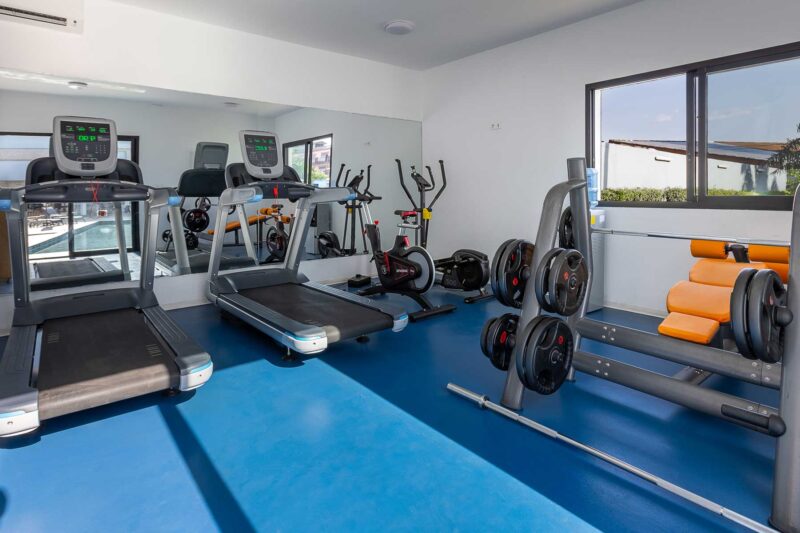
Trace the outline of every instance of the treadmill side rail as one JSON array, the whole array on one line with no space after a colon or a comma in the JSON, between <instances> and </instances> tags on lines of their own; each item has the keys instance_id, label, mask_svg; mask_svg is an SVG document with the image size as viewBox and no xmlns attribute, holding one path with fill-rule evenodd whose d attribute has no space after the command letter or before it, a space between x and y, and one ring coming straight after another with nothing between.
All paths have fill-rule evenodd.
<instances>
[{"instance_id":1,"label":"treadmill side rail","mask_svg":"<svg viewBox=\"0 0 800 533\"><path fill-rule=\"evenodd\" d=\"M0 437L7 437L24 434L35 429L39 426L38 391L30 386L36 344L37 326L24 326L22 327L13 327L0 361Z\"/></svg>"},{"instance_id":2,"label":"treadmill side rail","mask_svg":"<svg viewBox=\"0 0 800 533\"><path fill-rule=\"evenodd\" d=\"M216 303L220 308L235 315L242 320L274 339L281 344L299 353L306 354L313 354L321 352L327 348L328 342L327 332L323 328L299 322L292 319L237 293L218 296Z\"/></svg>"},{"instance_id":3,"label":"treadmill side rail","mask_svg":"<svg viewBox=\"0 0 800 533\"><path fill-rule=\"evenodd\" d=\"M401 307L376 301L357 294L339 289L313 281L306 281L303 285L339 298L353 302L379 311L392 317L393 321L392 331L397 332L401 331L408 325L409 319L407 312Z\"/></svg>"},{"instance_id":4,"label":"treadmill side rail","mask_svg":"<svg viewBox=\"0 0 800 533\"><path fill-rule=\"evenodd\" d=\"M209 354L205 351L174 322L160 306L143 308L143 313L156 333L160 335L174 353L174 360L180 372L180 380L179 389L184 392L202 386L211 376L213 372L213 363Z\"/></svg>"}]
</instances>

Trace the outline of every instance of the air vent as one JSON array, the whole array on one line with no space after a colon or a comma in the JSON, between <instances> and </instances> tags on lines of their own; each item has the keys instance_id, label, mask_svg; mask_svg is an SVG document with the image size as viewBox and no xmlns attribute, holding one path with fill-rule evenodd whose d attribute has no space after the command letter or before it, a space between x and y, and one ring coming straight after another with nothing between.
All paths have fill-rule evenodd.
<instances>
[{"instance_id":1,"label":"air vent","mask_svg":"<svg viewBox=\"0 0 800 533\"><path fill-rule=\"evenodd\" d=\"M82 29L83 7L83 0L60 0L56 2L49 0L0 0L0 21L17 22L79 33Z\"/></svg>"},{"instance_id":2,"label":"air vent","mask_svg":"<svg viewBox=\"0 0 800 533\"><path fill-rule=\"evenodd\" d=\"M66 18L52 15L19 9L8 6L0 5L0 15L16 18L20 18L28 20L56 25L66 27L68 23Z\"/></svg>"}]
</instances>

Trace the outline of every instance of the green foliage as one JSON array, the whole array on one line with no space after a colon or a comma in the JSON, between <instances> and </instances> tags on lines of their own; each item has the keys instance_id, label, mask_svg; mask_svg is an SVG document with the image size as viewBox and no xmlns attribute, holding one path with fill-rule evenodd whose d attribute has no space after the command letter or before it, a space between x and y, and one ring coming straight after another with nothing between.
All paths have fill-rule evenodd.
<instances>
[{"instance_id":1,"label":"green foliage","mask_svg":"<svg viewBox=\"0 0 800 533\"><path fill-rule=\"evenodd\" d=\"M782 169L788 172L800 170L800 137L792 139L788 139L781 150L777 151L770 157L769 162L770 167ZM797 128L798 133L800 133L800 123Z\"/></svg>"},{"instance_id":2,"label":"green foliage","mask_svg":"<svg viewBox=\"0 0 800 533\"><path fill-rule=\"evenodd\" d=\"M316 168L312 168L310 177L311 183L326 182L329 180L329 176L325 173Z\"/></svg>"},{"instance_id":3,"label":"green foliage","mask_svg":"<svg viewBox=\"0 0 800 533\"><path fill-rule=\"evenodd\" d=\"M609 188L601 190L601 200L609 202L687 202L687 192L685 188L660 188ZM777 191L761 194L750 191L743 191L730 189L712 188L708 190L708 196L763 196L767 195L776 196L792 195L800 180L800 170L790 175L794 182L793 186L791 180L787 186L788 191Z\"/></svg>"},{"instance_id":4,"label":"green foliage","mask_svg":"<svg viewBox=\"0 0 800 533\"><path fill-rule=\"evenodd\" d=\"M800 169L793 169L788 171L787 172L787 185L786 183L787 194L794 195L795 191L800 183Z\"/></svg>"}]
</instances>

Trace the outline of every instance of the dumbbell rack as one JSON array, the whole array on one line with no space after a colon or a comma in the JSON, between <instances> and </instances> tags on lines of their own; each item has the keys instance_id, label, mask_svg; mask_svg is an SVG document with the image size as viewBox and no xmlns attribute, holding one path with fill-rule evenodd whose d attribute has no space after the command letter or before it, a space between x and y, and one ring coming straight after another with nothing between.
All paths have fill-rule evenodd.
<instances>
[{"instance_id":1,"label":"dumbbell rack","mask_svg":"<svg viewBox=\"0 0 800 533\"><path fill-rule=\"evenodd\" d=\"M745 358L737 353L587 318L588 297L584 299L579 311L565 320L572 332L576 349L573 355L570 379L575 379L575 371L586 373L705 413L776 438L777 447L774 472L771 524L781 531L800 531L800 393L800 330L796 321L785 328L785 345L782 363L772 364ZM586 187L586 164L583 158L568 159L568 180L552 187L545 197L531 265L539 265L546 254L555 246L562 207L567 196L573 213L575 248L583 254L589 273L587 294L591 292L592 266L590 213ZM663 375L580 350L581 337L605 344L639 352L687 366L687 371L674 376ZM699 386L710 372L780 391L780 408L768 406ZM796 317L800 317L800 286L793 285L792 280L800 278L800 206L795 198L792 220L790 268L788 290L788 308ZM500 405L494 411L532 427L536 423L513 412L522 408L525 389L512 362L508 371ZM708 506L697 500L692 493L670 484L660 486L755 531L770 530L766 526L716 505ZM525 290L517 332L516 352L524 348L525 342L520 340L527 325L542 313L534 290ZM450 383L448 389L485 407L492 403L487 398ZM545 433L558 434L553 430L544 428ZM577 447L586 451L587 446L577 443ZM608 455L612 464L620 461Z\"/></svg>"}]
</instances>

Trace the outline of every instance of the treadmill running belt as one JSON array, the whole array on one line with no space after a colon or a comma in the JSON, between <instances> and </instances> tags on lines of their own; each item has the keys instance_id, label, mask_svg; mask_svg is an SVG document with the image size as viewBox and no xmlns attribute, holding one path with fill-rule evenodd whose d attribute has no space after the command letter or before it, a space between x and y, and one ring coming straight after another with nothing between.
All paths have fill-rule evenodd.
<instances>
[{"instance_id":1,"label":"treadmill running belt","mask_svg":"<svg viewBox=\"0 0 800 533\"><path fill-rule=\"evenodd\" d=\"M47 278L80 275L88 275L101 273L102 271L92 259L81 259L77 260L69 260L61 261L41 262L34 264L39 278Z\"/></svg>"},{"instance_id":2,"label":"treadmill running belt","mask_svg":"<svg viewBox=\"0 0 800 533\"><path fill-rule=\"evenodd\" d=\"M121 310L62 318L45 321L41 331L41 355L37 379L40 419L45 419L177 386L179 381L178 370L167 345L146 325L143 313L131 308Z\"/></svg>"},{"instance_id":3,"label":"treadmill running belt","mask_svg":"<svg viewBox=\"0 0 800 533\"><path fill-rule=\"evenodd\" d=\"M341 339L353 338L370 333L391 328L394 324L391 316L380 311L317 290L300 284L288 283L242 290L240 294L299 322L322 327L333 327L339 330Z\"/></svg>"}]
</instances>

